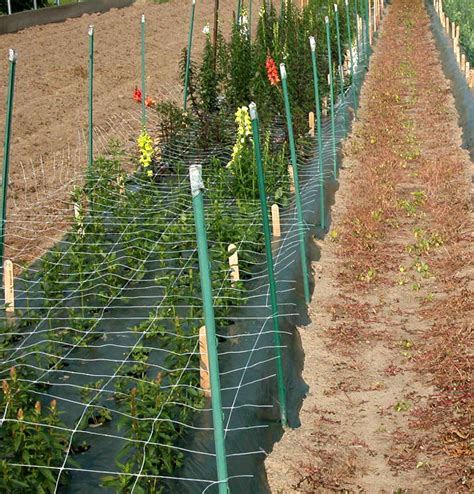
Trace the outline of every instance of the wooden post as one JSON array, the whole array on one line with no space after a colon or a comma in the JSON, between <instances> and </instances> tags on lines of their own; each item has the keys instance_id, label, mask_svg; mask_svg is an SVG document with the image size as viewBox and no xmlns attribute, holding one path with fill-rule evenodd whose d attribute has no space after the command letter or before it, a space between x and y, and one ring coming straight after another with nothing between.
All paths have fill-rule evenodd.
<instances>
[{"instance_id":1,"label":"wooden post","mask_svg":"<svg viewBox=\"0 0 474 494\"><path fill-rule=\"evenodd\" d=\"M272 219L272 223L273 237L277 238L281 237L281 231L280 216L279 207L277 204L273 204L271 208Z\"/></svg>"},{"instance_id":2,"label":"wooden post","mask_svg":"<svg viewBox=\"0 0 474 494\"><path fill-rule=\"evenodd\" d=\"M309 135L312 137L316 136L315 135L315 116L314 112L309 112L308 120L309 122Z\"/></svg>"},{"instance_id":3,"label":"wooden post","mask_svg":"<svg viewBox=\"0 0 474 494\"><path fill-rule=\"evenodd\" d=\"M472 68L470 71L469 80L468 84L470 88L473 88L474 86L474 71Z\"/></svg>"},{"instance_id":4,"label":"wooden post","mask_svg":"<svg viewBox=\"0 0 474 494\"><path fill-rule=\"evenodd\" d=\"M200 362L200 385L203 392L204 396L209 397L211 396L210 380L209 375L209 363L207 342L206 331L206 327L202 326L199 330L199 340Z\"/></svg>"},{"instance_id":5,"label":"wooden post","mask_svg":"<svg viewBox=\"0 0 474 494\"><path fill-rule=\"evenodd\" d=\"M237 246L234 244L229 244L228 249L228 253L230 254L229 259L230 277L232 284L240 280L240 276L238 262L238 255Z\"/></svg>"},{"instance_id":6,"label":"wooden post","mask_svg":"<svg viewBox=\"0 0 474 494\"><path fill-rule=\"evenodd\" d=\"M294 193L295 192L294 179L293 167L290 165L288 165L288 172L290 179L290 192Z\"/></svg>"},{"instance_id":7,"label":"wooden post","mask_svg":"<svg viewBox=\"0 0 474 494\"><path fill-rule=\"evenodd\" d=\"M466 67L466 56L463 52L461 55L461 59L460 63L461 69L462 72L465 73Z\"/></svg>"},{"instance_id":8,"label":"wooden post","mask_svg":"<svg viewBox=\"0 0 474 494\"><path fill-rule=\"evenodd\" d=\"M464 73L466 80L469 86L470 70L470 63L471 62L467 61L466 62Z\"/></svg>"},{"instance_id":9,"label":"wooden post","mask_svg":"<svg viewBox=\"0 0 474 494\"><path fill-rule=\"evenodd\" d=\"M15 311L14 292L13 264L11 260L5 260L4 265L4 283L5 305L5 309L7 316L13 316Z\"/></svg>"}]
</instances>

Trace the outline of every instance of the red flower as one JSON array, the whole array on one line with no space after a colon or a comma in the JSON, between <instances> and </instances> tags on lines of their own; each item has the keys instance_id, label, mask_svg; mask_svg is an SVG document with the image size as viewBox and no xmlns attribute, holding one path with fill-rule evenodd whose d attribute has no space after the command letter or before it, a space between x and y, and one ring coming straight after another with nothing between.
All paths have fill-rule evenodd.
<instances>
[{"instance_id":1,"label":"red flower","mask_svg":"<svg viewBox=\"0 0 474 494\"><path fill-rule=\"evenodd\" d=\"M133 95L133 98L137 103L141 103L142 99L142 94L141 90L136 87L135 88Z\"/></svg>"},{"instance_id":2,"label":"red flower","mask_svg":"<svg viewBox=\"0 0 474 494\"><path fill-rule=\"evenodd\" d=\"M280 80L277 67L275 62L274 59L269 56L268 56L265 64L268 78L270 82L270 84L276 86L280 81Z\"/></svg>"}]
</instances>

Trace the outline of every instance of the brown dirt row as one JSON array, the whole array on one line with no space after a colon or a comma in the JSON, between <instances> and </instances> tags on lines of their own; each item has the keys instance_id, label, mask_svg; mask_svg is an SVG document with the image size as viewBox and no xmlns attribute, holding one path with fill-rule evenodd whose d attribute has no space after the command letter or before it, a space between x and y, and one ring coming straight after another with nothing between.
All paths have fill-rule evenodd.
<instances>
[{"instance_id":1,"label":"brown dirt row","mask_svg":"<svg viewBox=\"0 0 474 494\"><path fill-rule=\"evenodd\" d=\"M178 76L181 53L187 42L191 1L170 0L166 3L156 4L142 1L123 9L115 9L103 14L87 15L61 23L33 27L14 34L0 36L0 78L0 101L5 101L8 66L7 51L11 46L18 51L10 177L7 255L22 261L32 260L62 234L72 211L68 200L73 181L83 172L86 161L86 144L83 131L87 124L88 25L95 25L95 93L94 116L97 146L104 149L110 138L119 138L122 142L133 140L141 127L136 115L139 107L132 97L134 87L140 84L140 19L143 12L146 16L146 35L147 93L157 100L166 99L181 101L182 95ZM193 60L199 60L205 40L202 30L206 23L212 24L214 1L197 0L193 52ZM228 32L236 5L234 0L220 0L221 25L224 33ZM4 131L5 107L2 103L0 107L0 136ZM260 2L253 2L256 20Z\"/></svg>"},{"instance_id":2,"label":"brown dirt row","mask_svg":"<svg viewBox=\"0 0 474 494\"><path fill-rule=\"evenodd\" d=\"M443 74L422 1L394 0L385 19L363 92L359 116L346 146L332 229L322 248L322 261L316 265L316 287L311 308L313 322L300 330L305 356L304 376L310 390L301 410L301 428L286 433L265 462L272 493L347 493L462 493L473 489L469 468L470 424L472 417L472 371L469 360L474 309L473 282L473 223L469 192L472 168L467 152L461 149L461 135L450 87Z\"/></svg>"}]
</instances>

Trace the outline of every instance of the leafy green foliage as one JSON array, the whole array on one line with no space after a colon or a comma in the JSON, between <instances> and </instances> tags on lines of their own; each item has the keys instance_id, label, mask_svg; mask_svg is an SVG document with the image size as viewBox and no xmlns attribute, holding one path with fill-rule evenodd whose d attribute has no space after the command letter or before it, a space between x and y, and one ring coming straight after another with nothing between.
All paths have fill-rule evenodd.
<instances>
[{"instance_id":1,"label":"leafy green foliage","mask_svg":"<svg viewBox=\"0 0 474 494\"><path fill-rule=\"evenodd\" d=\"M474 64L474 2L471 0L444 0L443 5L445 13L448 15L449 19L460 26L460 42L464 49L471 64Z\"/></svg>"}]
</instances>

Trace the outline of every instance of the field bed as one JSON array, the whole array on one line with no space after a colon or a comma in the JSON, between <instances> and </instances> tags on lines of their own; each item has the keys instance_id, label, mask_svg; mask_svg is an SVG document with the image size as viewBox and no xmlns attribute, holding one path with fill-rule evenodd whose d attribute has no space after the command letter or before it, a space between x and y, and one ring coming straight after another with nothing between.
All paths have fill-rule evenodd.
<instances>
[{"instance_id":1,"label":"field bed","mask_svg":"<svg viewBox=\"0 0 474 494\"><path fill-rule=\"evenodd\" d=\"M47 219L52 230L45 242L54 246L42 254L36 228L45 223L39 208L46 196L37 193L28 206L30 216L22 215L21 199L14 193L15 210L7 223L9 234L7 255L15 260L16 318L6 318L1 339L3 390L3 488L24 492L37 483L47 492L103 492L217 492L225 481L238 491L261 491L265 486L262 449L269 450L282 433L282 425L297 425L297 412L305 389L300 379L301 354L294 326L308 321L306 307L312 288L306 265L319 254L309 239L326 233L338 175L340 141L347 133L368 62L367 30L352 39L350 33L367 27L363 1L352 4L351 10L324 10L319 0L300 11L289 3L280 15L271 5L262 11L253 39L243 15L234 26L228 41L220 34L214 57L212 39L207 29L202 57L195 54L188 75L189 100L186 113L170 97L157 100L151 84L128 93L135 107L123 117L114 115L94 132L97 156L84 176L63 171L60 194L45 186L45 195L55 196L61 206ZM267 222L270 206L281 207L281 234L270 239ZM199 231L198 198L202 198L207 241ZM189 176L198 164L203 181L197 193ZM218 368L206 369L204 356L216 351ZM208 269L213 312L207 307L205 273ZM207 397L202 371L211 375L212 400ZM308 112L316 110L318 126L308 129ZM260 118L246 106L251 98L257 100ZM229 257L238 253L239 280ZM221 460L228 466L229 479L222 477ZM317 46L308 43L310 33L317 34ZM218 451L220 440L226 445L224 456ZM209 250L210 262L203 261L203 250ZM37 260L25 266L27 253ZM42 180L50 181L43 167ZM205 321L206 342L201 338Z\"/></svg>"}]
</instances>

